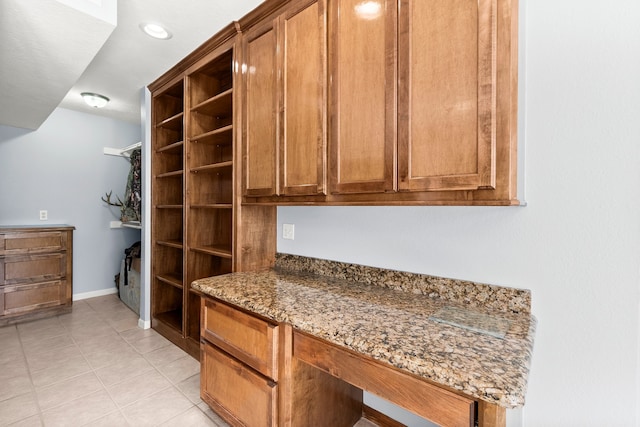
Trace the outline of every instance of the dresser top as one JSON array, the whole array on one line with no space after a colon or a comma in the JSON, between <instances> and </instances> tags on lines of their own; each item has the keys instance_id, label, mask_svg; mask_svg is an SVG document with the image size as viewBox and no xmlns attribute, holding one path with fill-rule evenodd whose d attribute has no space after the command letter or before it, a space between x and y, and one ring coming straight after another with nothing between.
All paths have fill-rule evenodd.
<instances>
[{"instance_id":1,"label":"dresser top","mask_svg":"<svg viewBox=\"0 0 640 427\"><path fill-rule=\"evenodd\" d=\"M296 329L479 399L508 408L523 406L535 332L536 320L528 311L520 312L477 306L407 291L299 270L284 269L281 261L278 267L268 271L236 273L197 280L191 286L201 292L275 321L289 323Z\"/></svg>"},{"instance_id":2,"label":"dresser top","mask_svg":"<svg viewBox=\"0 0 640 427\"><path fill-rule=\"evenodd\" d=\"M68 230L72 230L76 228L70 225L62 224L40 224L38 225L0 225L0 232L34 232L51 231Z\"/></svg>"}]
</instances>

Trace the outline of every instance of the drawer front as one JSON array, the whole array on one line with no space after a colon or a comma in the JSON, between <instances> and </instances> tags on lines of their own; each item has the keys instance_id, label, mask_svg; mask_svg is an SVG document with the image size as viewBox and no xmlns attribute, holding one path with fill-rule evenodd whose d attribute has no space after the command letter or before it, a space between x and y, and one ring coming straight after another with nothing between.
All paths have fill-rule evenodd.
<instances>
[{"instance_id":1,"label":"drawer front","mask_svg":"<svg viewBox=\"0 0 640 427\"><path fill-rule=\"evenodd\" d=\"M66 253L59 253L57 254L48 254L10 257L0 260L0 284L5 285L21 283L31 283L39 281L62 279L66 277Z\"/></svg>"},{"instance_id":2,"label":"drawer front","mask_svg":"<svg viewBox=\"0 0 640 427\"><path fill-rule=\"evenodd\" d=\"M52 307L66 304L71 302L70 296L67 296L67 290L66 281L54 281L34 284L5 286L0 289L0 309L2 315L6 315L19 314L43 308Z\"/></svg>"},{"instance_id":3,"label":"drawer front","mask_svg":"<svg viewBox=\"0 0 640 427\"><path fill-rule=\"evenodd\" d=\"M201 347L201 396L214 410L222 415L231 425L241 425L251 427L277 426L277 385L273 382L256 373L245 365L218 350L214 346L204 343Z\"/></svg>"},{"instance_id":4,"label":"drawer front","mask_svg":"<svg viewBox=\"0 0 640 427\"><path fill-rule=\"evenodd\" d=\"M274 324L255 317L222 303L203 298L202 334L205 339L253 368L267 377L277 380L278 325Z\"/></svg>"},{"instance_id":5,"label":"drawer front","mask_svg":"<svg viewBox=\"0 0 640 427\"><path fill-rule=\"evenodd\" d=\"M47 232L31 232L4 234L0 234L0 255L30 254L35 253L57 252L65 250L67 246L67 233L58 231L51 231Z\"/></svg>"}]
</instances>

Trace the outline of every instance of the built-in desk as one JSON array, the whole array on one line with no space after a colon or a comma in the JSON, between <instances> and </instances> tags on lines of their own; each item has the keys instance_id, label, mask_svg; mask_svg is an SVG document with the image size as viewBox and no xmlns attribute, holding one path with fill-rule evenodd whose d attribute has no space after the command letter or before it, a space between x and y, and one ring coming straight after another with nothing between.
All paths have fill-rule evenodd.
<instances>
[{"instance_id":1,"label":"built-in desk","mask_svg":"<svg viewBox=\"0 0 640 427\"><path fill-rule=\"evenodd\" d=\"M268 376L256 368L249 349L237 351L220 332L203 336L201 355L213 344L216 360L226 357L238 365L227 372L255 373L258 378L265 378L270 418L264 425L305 425L310 419L303 411L320 416L329 410L325 405L340 405L345 419L331 421L332 425L352 423L347 407L354 407L353 417L362 413L360 390L368 391L441 425L450 426L499 426L505 424L505 409L523 406L536 322L530 311L530 295L528 291L279 254L275 269L253 273L236 273L194 281L192 287L203 295L203 327L215 315L219 320L209 322L209 329L221 323L229 330L237 330L236 325L247 331L262 331L258 338L272 331L272 338L250 348L267 348L277 362ZM313 409L300 403L309 400L309 394L333 396L325 402L318 398ZM242 410L241 404L225 415L225 405L213 407L234 425L233 413ZM202 387L207 385L206 371L203 367ZM216 306L222 307L225 315L220 318ZM209 372L218 365L207 363Z\"/></svg>"}]
</instances>

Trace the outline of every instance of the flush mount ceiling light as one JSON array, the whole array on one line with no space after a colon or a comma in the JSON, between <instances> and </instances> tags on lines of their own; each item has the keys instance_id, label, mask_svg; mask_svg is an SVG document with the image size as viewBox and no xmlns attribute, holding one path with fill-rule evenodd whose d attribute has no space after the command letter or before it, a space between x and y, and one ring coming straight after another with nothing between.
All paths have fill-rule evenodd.
<instances>
[{"instance_id":1,"label":"flush mount ceiling light","mask_svg":"<svg viewBox=\"0 0 640 427\"><path fill-rule=\"evenodd\" d=\"M138 26L143 32L151 37L158 39L165 40L169 39L173 36L170 32L161 25L154 23L142 23Z\"/></svg>"},{"instance_id":2,"label":"flush mount ceiling light","mask_svg":"<svg viewBox=\"0 0 640 427\"><path fill-rule=\"evenodd\" d=\"M99 94L87 92L80 93L86 104L92 107L97 108L101 108L105 106L109 102L109 98L105 96Z\"/></svg>"}]
</instances>

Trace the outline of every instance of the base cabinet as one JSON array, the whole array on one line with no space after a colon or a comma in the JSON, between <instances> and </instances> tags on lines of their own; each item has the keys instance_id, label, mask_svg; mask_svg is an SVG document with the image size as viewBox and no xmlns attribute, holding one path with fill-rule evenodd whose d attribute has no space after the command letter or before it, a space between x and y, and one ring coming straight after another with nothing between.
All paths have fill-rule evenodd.
<instances>
[{"instance_id":1,"label":"base cabinet","mask_svg":"<svg viewBox=\"0 0 640 427\"><path fill-rule=\"evenodd\" d=\"M0 227L0 324L44 316L51 313L70 309L72 304L72 240L73 226L50 226L48 227Z\"/></svg>"},{"instance_id":2,"label":"base cabinet","mask_svg":"<svg viewBox=\"0 0 640 427\"><path fill-rule=\"evenodd\" d=\"M258 315L208 296L201 295L201 399L232 426L262 427L267 426L314 426L351 427L364 417L384 426L397 426L397 422L363 405L363 390L370 392L439 425L461 427L505 427L505 408L478 400L400 370L361 354L300 331L294 331L290 324L273 322Z\"/></svg>"},{"instance_id":3,"label":"base cabinet","mask_svg":"<svg viewBox=\"0 0 640 427\"><path fill-rule=\"evenodd\" d=\"M276 356L278 352L279 332L278 325L253 316L228 305L214 300L201 298L201 398L206 402L230 424L236 426L262 427L278 425L278 373Z\"/></svg>"}]
</instances>

